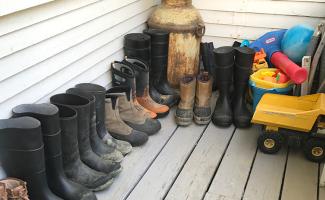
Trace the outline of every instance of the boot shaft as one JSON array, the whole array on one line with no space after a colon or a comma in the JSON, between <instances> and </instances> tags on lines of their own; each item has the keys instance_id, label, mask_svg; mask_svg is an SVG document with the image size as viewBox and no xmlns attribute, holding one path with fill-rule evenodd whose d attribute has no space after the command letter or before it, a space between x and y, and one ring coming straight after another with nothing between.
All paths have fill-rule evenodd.
<instances>
[{"instance_id":1,"label":"boot shaft","mask_svg":"<svg viewBox=\"0 0 325 200\"><path fill-rule=\"evenodd\" d=\"M63 166L66 166L70 164L68 163L73 163L80 159L79 151L78 146L78 129L77 114L76 110L73 109L67 106L62 105L58 105L60 121L61 131L62 150L63 160Z\"/></svg>"},{"instance_id":2,"label":"boot shaft","mask_svg":"<svg viewBox=\"0 0 325 200\"><path fill-rule=\"evenodd\" d=\"M240 48L236 48L235 67L235 72L234 81L236 85L236 86L242 84L247 84L250 76L252 72L252 68L255 54L255 52L253 49L246 47L238 47Z\"/></svg>"},{"instance_id":3,"label":"boot shaft","mask_svg":"<svg viewBox=\"0 0 325 200\"><path fill-rule=\"evenodd\" d=\"M132 95L134 99L136 96L136 84L135 73L134 71L130 65L130 63L124 62L126 63L122 62L115 61L111 64L112 72L112 80L113 86L119 86L130 87L132 91Z\"/></svg>"},{"instance_id":4,"label":"boot shaft","mask_svg":"<svg viewBox=\"0 0 325 200\"><path fill-rule=\"evenodd\" d=\"M95 110L96 116L95 114L96 125L97 131L101 137L104 137L105 133L106 135L105 124L105 95L106 89L103 87L99 85L90 83L80 83L82 84L78 84L74 87L78 88L86 93L94 96L95 98ZM90 100L89 97L88 100Z\"/></svg>"},{"instance_id":5,"label":"boot shaft","mask_svg":"<svg viewBox=\"0 0 325 200\"><path fill-rule=\"evenodd\" d=\"M180 86L180 97L181 99L179 104L178 107L182 109L192 109L194 105L195 96L196 86L196 79L195 77L190 75L187 75L181 79Z\"/></svg>"},{"instance_id":6,"label":"boot shaft","mask_svg":"<svg viewBox=\"0 0 325 200\"><path fill-rule=\"evenodd\" d=\"M196 89L195 102L195 106L198 107L210 107L210 103L212 92L212 83L213 79L212 78L208 73L209 72L202 72L204 73L200 73L197 77Z\"/></svg>"},{"instance_id":7,"label":"boot shaft","mask_svg":"<svg viewBox=\"0 0 325 200\"><path fill-rule=\"evenodd\" d=\"M145 95L149 90L149 66L146 62L139 59L134 58L130 57L126 57L122 62L126 64L132 68L134 72L136 85L136 95L137 97L141 97Z\"/></svg>"},{"instance_id":8,"label":"boot shaft","mask_svg":"<svg viewBox=\"0 0 325 200\"><path fill-rule=\"evenodd\" d=\"M106 96L106 104L105 109L107 117L106 118L106 123L105 123L108 130L112 132L117 133L124 135L127 135L131 133L133 131L132 130L128 125L124 123L119 114L119 108L118 110L119 102L119 97L123 96L121 95L123 94L110 94Z\"/></svg>"},{"instance_id":9,"label":"boot shaft","mask_svg":"<svg viewBox=\"0 0 325 200\"><path fill-rule=\"evenodd\" d=\"M89 100L80 96L72 94L59 94L52 96L50 99L51 103L55 104L56 105L63 105L67 106L76 110L77 114L78 141L80 154L82 155L86 153L91 149L89 136L89 132L90 128L89 129L90 113L90 104Z\"/></svg>"},{"instance_id":10,"label":"boot shaft","mask_svg":"<svg viewBox=\"0 0 325 200\"><path fill-rule=\"evenodd\" d=\"M12 111L14 118L18 117L27 116L32 117L40 121L42 130L46 160L50 160L55 157L61 156L61 131L59 118L58 109L55 105L46 103L42 104L24 104L14 107ZM49 165L53 165L52 161L51 163L46 163Z\"/></svg>"}]
</instances>

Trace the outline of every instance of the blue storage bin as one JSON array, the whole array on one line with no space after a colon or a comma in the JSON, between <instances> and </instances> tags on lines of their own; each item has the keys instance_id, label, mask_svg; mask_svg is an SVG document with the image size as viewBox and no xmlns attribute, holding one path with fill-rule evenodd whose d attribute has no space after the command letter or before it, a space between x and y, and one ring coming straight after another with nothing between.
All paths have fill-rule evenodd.
<instances>
[{"instance_id":1,"label":"blue storage bin","mask_svg":"<svg viewBox=\"0 0 325 200\"><path fill-rule=\"evenodd\" d=\"M256 83L250 80L249 82L251 89L253 97L253 110L255 113L255 109L260 100L265 93L280 94L284 94L282 95L288 94L292 91L293 87L293 85L292 84L285 88L277 88L267 89L256 87Z\"/></svg>"}]
</instances>

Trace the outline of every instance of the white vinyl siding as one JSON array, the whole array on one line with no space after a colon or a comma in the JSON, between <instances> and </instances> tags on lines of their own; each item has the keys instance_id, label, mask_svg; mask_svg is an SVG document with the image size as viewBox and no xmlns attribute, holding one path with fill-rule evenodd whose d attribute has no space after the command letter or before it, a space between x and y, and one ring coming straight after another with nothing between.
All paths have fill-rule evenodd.
<instances>
[{"instance_id":1,"label":"white vinyl siding","mask_svg":"<svg viewBox=\"0 0 325 200\"><path fill-rule=\"evenodd\" d=\"M93 82L105 86L111 82L110 69L110 63L115 60L123 59L123 36L129 32L141 32L146 26L145 22L152 11L155 1L151 0L56 0L51 2L0 17L0 118L10 117L12 107L24 103L48 102L51 95L62 92L80 82Z\"/></svg>"},{"instance_id":2,"label":"white vinyl siding","mask_svg":"<svg viewBox=\"0 0 325 200\"><path fill-rule=\"evenodd\" d=\"M213 41L216 47L226 45L232 45L234 40L244 40L242 39L254 40L266 32L278 29L289 28L297 24L306 24L315 27L319 22L325 18L325 4L323 0L288 1L280 0L220 0L216 1L210 0L193 0L194 6L199 9L206 24L206 34L202 41Z\"/></svg>"}]
</instances>

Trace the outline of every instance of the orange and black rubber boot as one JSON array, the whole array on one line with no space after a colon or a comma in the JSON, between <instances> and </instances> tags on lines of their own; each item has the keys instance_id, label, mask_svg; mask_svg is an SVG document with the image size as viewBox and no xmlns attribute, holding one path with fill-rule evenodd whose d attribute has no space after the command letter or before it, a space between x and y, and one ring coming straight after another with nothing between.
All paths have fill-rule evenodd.
<instances>
[{"instance_id":1,"label":"orange and black rubber boot","mask_svg":"<svg viewBox=\"0 0 325 200\"><path fill-rule=\"evenodd\" d=\"M160 118L165 116L168 115L169 111L169 107L165 105L159 104L154 101L149 94L149 69L148 64L147 64L143 61L136 58L130 58L126 57L122 62L127 64L132 67L135 73L136 81L136 97L138 102L145 108L157 114L157 117Z\"/></svg>"},{"instance_id":2,"label":"orange and black rubber boot","mask_svg":"<svg viewBox=\"0 0 325 200\"><path fill-rule=\"evenodd\" d=\"M123 63L118 61L114 61L111 65L112 77L112 82L113 86L123 86L131 88L132 92L132 96L133 102L137 109L144 113L146 115L151 117L149 118L157 118L157 114L143 107L138 101L136 97L136 82L134 70L130 63Z\"/></svg>"}]
</instances>

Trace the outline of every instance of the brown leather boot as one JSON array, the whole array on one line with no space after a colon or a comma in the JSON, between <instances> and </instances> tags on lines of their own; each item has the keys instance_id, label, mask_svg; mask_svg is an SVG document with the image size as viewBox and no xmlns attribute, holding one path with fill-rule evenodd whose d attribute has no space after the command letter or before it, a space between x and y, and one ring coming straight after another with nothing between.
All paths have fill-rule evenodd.
<instances>
[{"instance_id":1,"label":"brown leather boot","mask_svg":"<svg viewBox=\"0 0 325 200\"><path fill-rule=\"evenodd\" d=\"M121 94L115 94L111 93L106 95L106 102L105 107L106 115L105 124L107 129L112 136L117 139L129 142L132 146L139 146L147 142L148 138L148 136L146 133L139 131L136 130L127 125L121 118L119 112L119 97L123 95Z\"/></svg>"},{"instance_id":2,"label":"brown leather boot","mask_svg":"<svg viewBox=\"0 0 325 200\"><path fill-rule=\"evenodd\" d=\"M129 58L127 56L123 62L126 63L130 63L134 70L136 79L136 96L137 100L141 106L142 105L145 108L157 114L157 117L160 118L165 116L168 115L169 111L169 107L168 106L156 103L150 96L149 91L149 69L148 65L144 62L138 59L134 58Z\"/></svg>"},{"instance_id":3,"label":"brown leather boot","mask_svg":"<svg viewBox=\"0 0 325 200\"><path fill-rule=\"evenodd\" d=\"M187 75L181 79L180 84L180 97L181 99L179 104L178 105L175 115L176 123L181 126L187 126L191 124L192 123L193 115L193 109L195 96L196 84L196 78L192 75Z\"/></svg>"},{"instance_id":4,"label":"brown leather boot","mask_svg":"<svg viewBox=\"0 0 325 200\"><path fill-rule=\"evenodd\" d=\"M212 79L208 72L201 72L197 77L196 89L196 93L194 111L194 122L200 125L208 124L210 122L211 118L211 106L210 100L211 102L212 88Z\"/></svg>"},{"instance_id":5,"label":"brown leather boot","mask_svg":"<svg viewBox=\"0 0 325 200\"><path fill-rule=\"evenodd\" d=\"M7 198L1 199L2 200L29 200L26 184L27 183L23 181L18 179L12 178L7 178L9 179L1 180L0 183L3 187L4 185L5 191L6 189ZM2 197L1 194L1 185L0 188L0 197Z\"/></svg>"}]
</instances>

